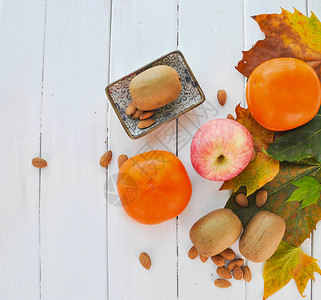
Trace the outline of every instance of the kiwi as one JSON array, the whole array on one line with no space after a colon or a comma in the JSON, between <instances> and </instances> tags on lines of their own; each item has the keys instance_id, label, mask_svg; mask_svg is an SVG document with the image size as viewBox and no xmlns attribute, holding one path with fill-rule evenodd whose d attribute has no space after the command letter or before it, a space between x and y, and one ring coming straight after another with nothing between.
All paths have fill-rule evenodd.
<instances>
[{"instance_id":1,"label":"kiwi","mask_svg":"<svg viewBox=\"0 0 321 300\"><path fill-rule=\"evenodd\" d=\"M195 223L190 230L190 238L192 242L197 250L199 254L209 257L218 254L229 247L237 240L240 235L243 228L241 222L237 216L229 209L224 208L215 210L204 216Z\"/></svg>"},{"instance_id":2,"label":"kiwi","mask_svg":"<svg viewBox=\"0 0 321 300\"><path fill-rule=\"evenodd\" d=\"M240 239L239 245L239 249L241 254L248 259L253 262L262 262L270 258L276 250L282 239L286 228L284 220L279 216L268 211L262 210L254 216L246 227Z\"/></svg>"},{"instance_id":3,"label":"kiwi","mask_svg":"<svg viewBox=\"0 0 321 300\"><path fill-rule=\"evenodd\" d=\"M175 100L179 95L181 91L182 87L179 76L176 70L169 66L165 65L160 65L148 69L139 74L132 79L129 85L129 90L134 104L136 108L143 111L147 111L156 109L165 105Z\"/></svg>"}]
</instances>

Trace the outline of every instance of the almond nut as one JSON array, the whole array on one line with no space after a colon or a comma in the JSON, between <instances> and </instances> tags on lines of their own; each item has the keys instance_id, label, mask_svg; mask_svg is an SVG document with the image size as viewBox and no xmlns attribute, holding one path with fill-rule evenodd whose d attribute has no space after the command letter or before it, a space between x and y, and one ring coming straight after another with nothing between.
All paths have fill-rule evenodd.
<instances>
[{"instance_id":1,"label":"almond nut","mask_svg":"<svg viewBox=\"0 0 321 300\"><path fill-rule=\"evenodd\" d=\"M47 166L47 161L45 159L38 157L34 158L32 160L32 165L37 168L43 168Z\"/></svg>"},{"instance_id":2,"label":"almond nut","mask_svg":"<svg viewBox=\"0 0 321 300\"><path fill-rule=\"evenodd\" d=\"M243 279L248 282L250 282L252 278L252 276L250 268L247 266L243 266L241 269L243 273Z\"/></svg>"},{"instance_id":3,"label":"almond nut","mask_svg":"<svg viewBox=\"0 0 321 300\"><path fill-rule=\"evenodd\" d=\"M231 279L232 277L231 272L224 266L220 267L218 267L216 271L219 276L225 279Z\"/></svg>"},{"instance_id":4,"label":"almond nut","mask_svg":"<svg viewBox=\"0 0 321 300\"><path fill-rule=\"evenodd\" d=\"M188 253L188 257L191 259L195 259L198 255L198 251L196 250L195 246L192 246Z\"/></svg>"},{"instance_id":5,"label":"almond nut","mask_svg":"<svg viewBox=\"0 0 321 300\"><path fill-rule=\"evenodd\" d=\"M219 267L221 267L225 265L225 260L222 255L218 254L219 255L212 256L211 258L214 264L215 264Z\"/></svg>"},{"instance_id":6,"label":"almond nut","mask_svg":"<svg viewBox=\"0 0 321 300\"><path fill-rule=\"evenodd\" d=\"M127 107L126 110L126 114L129 116L133 115L136 111L137 109L134 104L132 100Z\"/></svg>"},{"instance_id":7,"label":"almond nut","mask_svg":"<svg viewBox=\"0 0 321 300\"><path fill-rule=\"evenodd\" d=\"M146 269L150 269L151 265L151 261L150 256L145 252L141 252L139 256L139 260L142 266Z\"/></svg>"},{"instance_id":8,"label":"almond nut","mask_svg":"<svg viewBox=\"0 0 321 300\"><path fill-rule=\"evenodd\" d=\"M224 256L222 257L228 260L232 260L235 259L235 253L232 249L228 248L226 249L219 254L222 256Z\"/></svg>"},{"instance_id":9,"label":"almond nut","mask_svg":"<svg viewBox=\"0 0 321 300\"><path fill-rule=\"evenodd\" d=\"M101 156L100 160L100 164L102 167L106 167L110 164L112 157L112 151L110 150L108 151Z\"/></svg>"},{"instance_id":10,"label":"almond nut","mask_svg":"<svg viewBox=\"0 0 321 300\"><path fill-rule=\"evenodd\" d=\"M228 114L227 117L227 119L235 120L234 116L232 114Z\"/></svg>"},{"instance_id":11,"label":"almond nut","mask_svg":"<svg viewBox=\"0 0 321 300\"><path fill-rule=\"evenodd\" d=\"M147 119L154 115L155 114L155 110L151 110L153 111L145 111L141 114L140 119L141 120Z\"/></svg>"},{"instance_id":12,"label":"almond nut","mask_svg":"<svg viewBox=\"0 0 321 300\"><path fill-rule=\"evenodd\" d=\"M227 97L226 91L223 89L219 89L217 93L217 98L219 102L223 107L225 103L226 103Z\"/></svg>"},{"instance_id":13,"label":"almond nut","mask_svg":"<svg viewBox=\"0 0 321 300\"><path fill-rule=\"evenodd\" d=\"M217 287L222 288L227 288L231 286L231 284L228 280L222 279L216 279L214 283Z\"/></svg>"},{"instance_id":14,"label":"almond nut","mask_svg":"<svg viewBox=\"0 0 321 300\"><path fill-rule=\"evenodd\" d=\"M200 255L200 259L204 264L208 259L208 257L203 255Z\"/></svg>"},{"instance_id":15,"label":"almond nut","mask_svg":"<svg viewBox=\"0 0 321 300\"><path fill-rule=\"evenodd\" d=\"M240 259L235 259L229 262L228 267L229 270L232 271L236 268L239 267L241 267L243 265L244 261L244 259L242 259L238 258Z\"/></svg>"},{"instance_id":16,"label":"almond nut","mask_svg":"<svg viewBox=\"0 0 321 300\"><path fill-rule=\"evenodd\" d=\"M150 118L148 119L142 120L139 122L138 123L138 128L143 129L148 127L154 124L155 122L155 120Z\"/></svg>"},{"instance_id":17,"label":"almond nut","mask_svg":"<svg viewBox=\"0 0 321 300\"><path fill-rule=\"evenodd\" d=\"M132 116L133 119L137 119L140 118L140 117L143 112L142 110L137 109L133 115Z\"/></svg>"},{"instance_id":18,"label":"almond nut","mask_svg":"<svg viewBox=\"0 0 321 300\"><path fill-rule=\"evenodd\" d=\"M128 159L127 155L123 154L121 154L118 158L118 167L121 168L121 167Z\"/></svg>"},{"instance_id":19,"label":"almond nut","mask_svg":"<svg viewBox=\"0 0 321 300\"><path fill-rule=\"evenodd\" d=\"M243 272L240 267L236 267L233 272L233 277L237 280L241 280L243 277Z\"/></svg>"},{"instance_id":20,"label":"almond nut","mask_svg":"<svg viewBox=\"0 0 321 300\"><path fill-rule=\"evenodd\" d=\"M260 190L256 195L256 205L259 209L260 208L265 204L267 200L268 194L266 190Z\"/></svg>"},{"instance_id":21,"label":"almond nut","mask_svg":"<svg viewBox=\"0 0 321 300\"><path fill-rule=\"evenodd\" d=\"M244 194L240 193L236 195L235 200L238 205L242 207L248 207L248 200L246 196Z\"/></svg>"}]
</instances>

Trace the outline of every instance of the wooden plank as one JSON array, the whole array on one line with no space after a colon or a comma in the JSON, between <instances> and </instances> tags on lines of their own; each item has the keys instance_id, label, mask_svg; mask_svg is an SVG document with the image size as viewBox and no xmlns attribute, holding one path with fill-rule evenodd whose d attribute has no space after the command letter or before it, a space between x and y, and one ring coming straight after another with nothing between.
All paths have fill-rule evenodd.
<instances>
[{"instance_id":1,"label":"wooden plank","mask_svg":"<svg viewBox=\"0 0 321 300\"><path fill-rule=\"evenodd\" d=\"M38 212L39 198L39 170L33 167L31 163L32 158L39 155L39 123L41 98L42 62L44 29L45 1L4 0L0 5L1 18L0 35L0 64L1 68L0 77L0 134L2 141L0 163L0 192L1 196L0 209L0 254L1 258L0 279L0 298L16 300L21 299L31 300L40 299L39 276L39 216Z\"/></svg>"},{"instance_id":2,"label":"wooden plank","mask_svg":"<svg viewBox=\"0 0 321 300\"><path fill-rule=\"evenodd\" d=\"M260 30L255 21L250 18L251 16L266 13L280 13L281 11L280 7L292 11L294 7L304 13L306 12L306 2L303 0L290 0L292 1L284 0L261 1L249 0L245 0L245 23L245 50L247 50L258 40L264 38L264 34ZM253 274L253 280L247 285L246 289L247 299L258 299L262 297L263 293L263 277L262 279L263 264L250 263L249 264ZM287 298L288 299L301 299L301 297L297 290L296 286L293 279L288 285L272 296L268 299L275 300ZM302 246L302 248L307 254L311 255L311 241L308 239ZM311 299L311 287L309 283L305 292L307 299Z\"/></svg>"},{"instance_id":3,"label":"wooden plank","mask_svg":"<svg viewBox=\"0 0 321 300\"><path fill-rule=\"evenodd\" d=\"M313 232L312 252L313 256L319 260L321 260L321 223L319 222L317 226L317 230ZM307 10L309 17L311 13L311 11L315 13L319 20L321 20L321 2L317 0L311 0L307 1ZM318 273L314 273L316 282L312 282L312 298L310 299L318 299L318 298L321 293L321 277ZM319 262L319 266L321 266Z\"/></svg>"},{"instance_id":4,"label":"wooden plank","mask_svg":"<svg viewBox=\"0 0 321 300\"><path fill-rule=\"evenodd\" d=\"M118 169L116 160L119 155L124 153L130 156L153 149L164 149L175 153L176 130L175 121L168 124L143 138L136 140L130 140L123 129L114 111L110 108L109 142L115 158L109 169L108 218L108 260L109 282L109 299L176 299L177 291L176 285L177 277L176 263L177 259L176 250L176 220L171 220L161 224L152 226L139 224L128 217L120 206L119 201L115 195L115 184L117 177ZM116 80L166 53L176 49L176 1L166 0L145 1L141 0L133 0L131 1L114 1L112 9L111 71L111 81ZM152 257L152 268L148 271L143 269L138 260L139 252L146 251Z\"/></svg>"},{"instance_id":5,"label":"wooden plank","mask_svg":"<svg viewBox=\"0 0 321 300\"><path fill-rule=\"evenodd\" d=\"M230 193L229 191L217 192L222 182L212 182L202 178L194 171L190 161L190 145L191 139L199 127L207 121L216 118L225 118L230 113L234 114L234 107L243 100L244 79L234 68L240 58L243 47L243 1L203 1L201 5L195 5L195 1L188 0L180 2L179 17L179 47L185 55L195 75L204 91L207 100L204 104L179 119L179 156L187 168L193 184L193 194L191 202L188 207L179 218L179 299L245 299L245 286L243 281L232 280L232 287L228 289L220 289L214 286L214 280L218 278L215 265L209 260L203 264L198 258L192 261L186 256L192 244L189 239L189 230L195 221L212 210L224 207ZM229 96L223 108L217 101L217 90L224 88ZM236 243L233 248L237 252L238 248Z\"/></svg>"},{"instance_id":6,"label":"wooden plank","mask_svg":"<svg viewBox=\"0 0 321 300\"><path fill-rule=\"evenodd\" d=\"M99 165L99 158L106 150L107 105L104 90L108 76L108 60L110 13L110 1L101 0L67 1L47 0L47 23L44 72L44 98L42 116L42 153L48 160L48 168L42 173L41 212L41 232L42 298L47 300L92 299L103 300L107 299L106 210L105 190L106 170Z\"/></svg>"}]
</instances>

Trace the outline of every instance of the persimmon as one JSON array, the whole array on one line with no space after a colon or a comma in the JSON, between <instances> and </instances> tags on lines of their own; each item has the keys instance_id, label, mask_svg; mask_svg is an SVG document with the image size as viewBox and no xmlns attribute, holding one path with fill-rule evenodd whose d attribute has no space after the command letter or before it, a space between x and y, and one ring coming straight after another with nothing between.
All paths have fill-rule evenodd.
<instances>
[{"instance_id":1,"label":"persimmon","mask_svg":"<svg viewBox=\"0 0 321 300\"><path fill-rule=\"evenodd\" d=\"M303 61L293 58L277 58L266 61L255 68L248 79L246 91L246 96L247 102L250 112L260 125L268 129L275 131L280 131L289 130L300 126L311 120L317 113L320 107L321 99L321 94L320 81L316 73L312 67Z\"/></svg>"},{"instance_id":2,"label":"persimmon","mask_svg":"<svg viewBox=\"0 0 321 300\"><path fill-rule=\"evenodd\" d=\"M148 224L157 224L173 218L179 215L186 207L190 200L192 192L192 187L191 182L184 166L180 160L173 154L167 151L155 150L132 156L120 168L117 180L117 188L123 208L129 216L141 223Z\"/></svg>"}]
</instances>

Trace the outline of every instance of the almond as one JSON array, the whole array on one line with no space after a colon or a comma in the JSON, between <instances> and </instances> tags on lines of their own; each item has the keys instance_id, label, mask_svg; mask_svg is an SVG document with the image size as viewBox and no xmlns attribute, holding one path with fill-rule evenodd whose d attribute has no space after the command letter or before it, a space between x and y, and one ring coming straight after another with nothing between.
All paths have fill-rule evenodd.
<instances>
[{"instance_id":1,"label":"almond","mask_svg":"<svg viewBox=\"0 0 321 300\"><path fill-rule=\"evenodd\" d=\"M128 160L128 156L124 154L121 154L118 158L118 166L120 169L122 165Z\"/></svg>"},{"instance_id":2,"label":"almond","mask_svg":"<svg viewBox=\"0 0 321 300\"><path fill-rule=\"evenodd\" d=\"M243 273L243 279L248 282L250 282L252 278L252 276L250 268L247 266L243 266L241 269Z\"/></svg>"},{"instance_id":3,"label":"almond","mask_svg":"<svg viewBox=\"0 0 321 300\"><path fill-rule=\"evenodd\" d=\"M127 107L126 110L126 114L129 116L133 115L136 111L137 109L134 104L132 100Z\"/></svg>"},{"instance_id":4,"label":"almond","mask_svg":"<svg viewBox=\"0 0 321 300\"><path fill-rule=\"evenodd\" d=\"M138 128L143 129L148 127L154 124L155 122L156 121L150 118L149 119L141 120L138 124Z\"/></svg>"},{"instance_id":5,"label":"almond","mask_svg":"<svg viewBox=\"0 0 321 300\"><path fill-rule=\"evenodd\" d=\"M219 89L217 93L217 98L219 102L223 107L225 103L226 103L227 97L226 91L223 89Z\"/></svg>"},{"instance_id":6,"label":"almond","mask_svg":"<svg viewBox=\"0 0 321 300\"><path fill-rule=\"evenodd\" d=\"M225 279L231 279L232 277L231 272L224 266L220 267L218 267L216 271L219 276Z\"/></svg>"},{"instance_id":7,"label":"almond","mask_svg":"<svg viewBox=\"0 0 321 300\"><path fill-rule=\"evenodd\" d=\"M242 259L238 258L240 259L235 259L229 262L228 267L229 270L232 271L236 268L239 267L241 267L243 265L244 261L244 259Z\"/></svg>"},{"instance_id":8,"label":"almond","mask_svg":"<svg viewBox=\"0 0 321 300\"><path fill-rule=\"evenodd\" d=\"M228 260L232 260L235 259L235 253L232 249L228 248L226 249L219 254L222 256L224 256L222 257Z\"/></svg>"},{"instance_id":9,"label":"almond","mask_svg":"<svg viewBox=\"0 0 321 300\"><path fill-rule=\"evenodd\" d=\"M248 200L246 196L244 194L240 193L236 195L235 200L238 205L242 207L248 207Z\"/></svg>"},{"instance_id":10,"label":"almond","mask_svg":"<svg viewBox=\"0 0 321 300\"><path fill-rule=\"evenodd\" d=\"M240 267L236 267L233 272L233 277L237 280L241 280L243 277L243 272Z\"/></svg>"},{"instance_id":11,"label":"almond","mask_svg":"<svg viewBox=\"0 0 321 300\"><path fill-rule=\"evenodd\" d=\"M100 160L100 164L102 167L106 167L110 164L112 157L112 151L110 150L108 151L101 156Z\"/></svg>"},{"instance_id":12,"label":"almond","mask_svg":"<svg viewBox=\"0 0 321 300\"><path fill-rule=\"evenodd\" d=\"M195 246L192 246L188 253L188 257L191 259L195 259L198 255L198 251L196 250Z\"/></svg>"},{"instance_id":13,"label":"almond","mask_svg":"<svg viewBox=\"0 0 321 300\"><path fill-rule=\"evenodd\" d=\"M208 257L203 255L200 255L200 259L204 264L208 259Z\"/></svg>"},{"instance_id":14,"label":"almond","mask_svg":"<svg viewBox=\"0 0 321 300\"><path fill-rule=\"evenodd\" d=\"M231 286L231 284L228 280L222 279L216 279L214 283L217 287L222 288L227 288Z\"/></svg>"},{"instance_id":15,"label":"almond","mask_svg":"<svg viewBox=\"0 0 321 300\"><path fill-rule=\"evenodd\" d=\"M142 266L146 269L150 269L151 265L151 261L150 256L145 252L141 252L139 256L139 260Z\"/></svg>"},{"instance_id":16,"label":"almond","mask_svg":"<svg viewBox=\"0 0 321 300\"><path fill-rule=\"evenodd\" d=\"M225 260L222 255L218 254L219 255L212 256L211 258L214 264L215 264L219 267L221 267L225 265Z\"/></svg>"},{"instance_id":17,"label":"almond","mask_svg":"<svg viewBox=\"0 0 321 300\"><path fill-rule=\"evenodd\" d=\"M140 118L140 117L143 112L142 110L137 109L133 115L132 116L133 119L137 119Z\"/></svg>"},{"instance_id":18,"label":"almond","mask_svg":"<svg viewBox=\"0 0 321 300\"><path fill-rule=\"evenodd\" d=\"M250 161L251 162L255 160L256 156L256 152L253 148L252 153L252 155Z\"/></svg>"},{"instance_id":19,"label":"almond","mask_svg":"<svg viewBox=\"0 0 321 300\"><path fill-rule=\"evenodd\" d=\"M146 111L141 114L140 119L141 120L147 119L154 115L155 114L155 110L151 110L153 111Z\"/></svg>"},{"instance_id":20,"label":"almond","mask_svg":"<svg viewBox=\"0 0 321 300\"><path fill-rule=\"evenodd\" d=\"M256 195L256 205L259 209L260 208L266 203L268 196L268 194L266 190L260 190Z\"/></svg>"},{"instance_id":21,"label":"almond","mask_svg":"<svg viewBox=\"0 0 321 300\"><path fill-rule=\"evenodd\" d=\"M227 119L235 120L234 116L232 114L228 114L227 117Z\"/></svg>"},{"instance_id":22,"label":"almond","mask_svg":"<svg viewBox=\"0 0 321 300\"><path fill-rule=\"evenodd\" d=\"M38 157L36 157L32 159L32 165L37 168L43 168L47 166L47 161L45 159Z\"/></svg>"}]
</instances>

